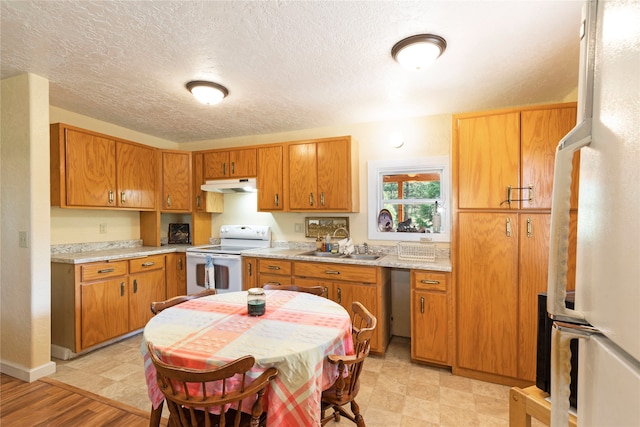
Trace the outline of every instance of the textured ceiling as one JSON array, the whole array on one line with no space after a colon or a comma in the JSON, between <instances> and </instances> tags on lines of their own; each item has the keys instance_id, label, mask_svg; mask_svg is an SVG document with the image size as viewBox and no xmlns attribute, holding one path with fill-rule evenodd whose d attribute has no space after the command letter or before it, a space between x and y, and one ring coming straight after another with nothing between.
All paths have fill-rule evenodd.
<instances>
[{"instance_id":1,"label":"textured ceiling","mask_svg":"<svg viewBox=\"0 0 640 427\"><path fill-rule=\"evenodd\" d=\"M546 1L142 1L1 1L1 79L29 72L49 79L51 105L175 142L184 142L312 128L557 101L572 92L577 84L578 42L581 2L570 0ZM447 39L447 52L429 69L419 72L405 70L390 58L391 47L399 40L418 33L434 33ZM211 80L226 86L231 94L217 106L199 105L184 86L189 80Z\"/></svg>"}]
</instances>

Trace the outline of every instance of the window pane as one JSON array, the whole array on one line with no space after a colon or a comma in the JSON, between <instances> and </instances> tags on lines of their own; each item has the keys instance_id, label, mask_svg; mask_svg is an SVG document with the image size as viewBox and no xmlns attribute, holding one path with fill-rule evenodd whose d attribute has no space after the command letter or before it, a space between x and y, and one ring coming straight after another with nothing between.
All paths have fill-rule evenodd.
<instances>
[{"instance_id":1,"label":"window pane","mask_svg":"<svg viewBox=\"0 0 640 427\"><path fill-rule=\"evenodd\" d=\"M435 212L435 203L401 204L385 203L384 208L390 211L393 218L393 225L394 231L407 232L432 232L433 222L433 216ZM402 215L402 219L398 220L399 215Z\"/></svg>"}]
</instances>

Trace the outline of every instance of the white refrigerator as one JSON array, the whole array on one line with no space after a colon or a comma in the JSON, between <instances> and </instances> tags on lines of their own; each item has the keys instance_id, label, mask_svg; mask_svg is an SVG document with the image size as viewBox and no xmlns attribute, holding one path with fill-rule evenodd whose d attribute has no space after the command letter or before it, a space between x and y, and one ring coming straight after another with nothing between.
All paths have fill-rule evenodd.
<instances>
[{"instance_id":1,"label":"white refrigerator","mask_svg":"<svg viewBox=\"0 0 640 427\"><path fill-rule=\"evenodd\" d=\"M615 427L640 427L640 0L602 0L585 2L581 35L581 61L578 103L578 125L560 142L556 155L552 216L547 310L555 322L552 334L551 427L566 426L568 422L570 353L568 341L579 338L577 419L580 426ZM575 310L565 309L571 159L575 150L580 150L580 169Z\"/></svg>"}]
</instances>

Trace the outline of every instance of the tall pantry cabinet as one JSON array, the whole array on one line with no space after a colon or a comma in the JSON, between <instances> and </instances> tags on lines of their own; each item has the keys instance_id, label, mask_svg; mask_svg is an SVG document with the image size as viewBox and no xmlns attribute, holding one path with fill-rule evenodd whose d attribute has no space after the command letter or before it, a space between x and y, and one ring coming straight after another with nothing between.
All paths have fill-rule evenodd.
<instances>
[{"instance_id":1,"label":"tall pantry cabinet","mask_svg":"<svg viewBox=\"0 0 640 427\"><path fill-rule=\"evenodd\" d=\"M551 199L555 150L559 140L574 127L576 116L575 103L456 115L453 121L453 197L454 227L452 259L456 284L456 356L453 370L459 374L506 384L532 384L535 380L537 317L537 294L546 291ZM575 222L577 198L572 203L572 229L571 233L573 256L569 266L572 275L575 270ZM574 161L573 194L577 194L578 157Z\"/></svg>"}]
</instances>

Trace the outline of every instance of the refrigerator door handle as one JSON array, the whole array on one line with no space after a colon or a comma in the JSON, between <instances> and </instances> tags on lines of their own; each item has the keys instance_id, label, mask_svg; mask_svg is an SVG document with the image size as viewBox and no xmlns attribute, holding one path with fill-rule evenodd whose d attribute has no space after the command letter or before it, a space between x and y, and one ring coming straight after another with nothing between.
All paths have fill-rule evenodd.
<instances>
[{"instance_id":1,"label":"refrigerator door handle","mask_svg":"<svg viewBox=\"0 0 640 427\"><path fill-rule=\"evenodd\" d=\"M550 427L565 427L569 425L569 410L570 406L569 399L570 395L571 369L571 354L570 341L574 339L590 339L590 337L597 334L601 334L598 330L590 326L586 325L571 324L562 322L554 322L553 325L551 339L551 352L552 358L550 379L551 383L550 393L551 397L551 419Z\"/></svg>"},{"instance_id":2,"label":"refrigerator door handle","mask_svg":"<svg viewBox=\"0 0 640 427\"><path fill-rule=\"evenodd\" d=\"M547 311L552 319L580 322L584 322L584 314L578 311L567 309L565 305L567 280L570 212L571 180L573 153L590 144L591 140L593 108L593 92L595 61L595 52L597 0L590 0L583 5L580 53L581 65L579 77L578 106L577 114L578 123L558 144L555 158L550 237Z\"/></svg>"}]
</instances>

